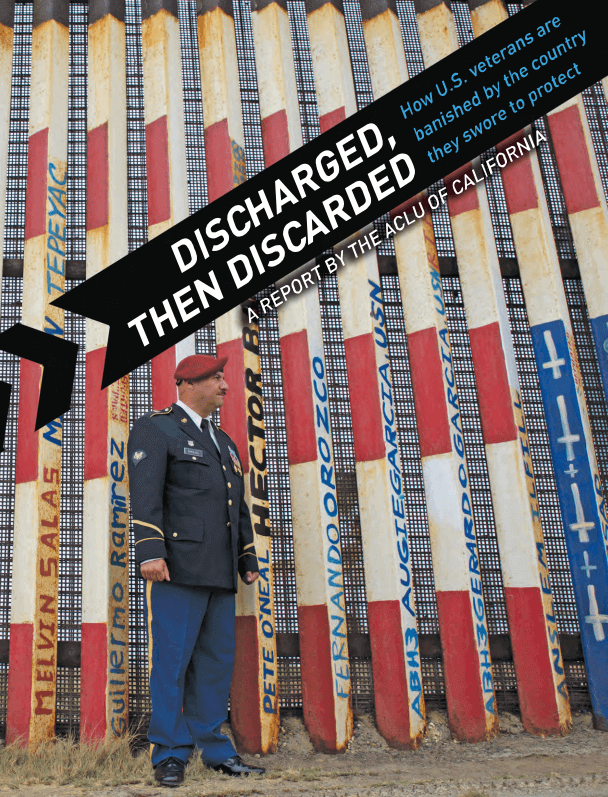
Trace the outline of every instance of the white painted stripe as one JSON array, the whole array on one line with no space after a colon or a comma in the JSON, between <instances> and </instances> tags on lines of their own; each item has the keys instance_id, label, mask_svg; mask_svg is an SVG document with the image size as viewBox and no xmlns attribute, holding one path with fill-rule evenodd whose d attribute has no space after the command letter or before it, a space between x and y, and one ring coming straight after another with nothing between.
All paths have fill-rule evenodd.
<instances>
[{"instance_id":1,"label":"white painted stripe","mask_svg":"<svg viewBox=\"0 0 608 797\"><path fill-rule=\"evenodd\" d=\"M326 585L326 572L327 566L324 555L323 535L327 524L322 509L322 497L319 491L318 465L316 461L311 461L290 466L290 473L295 565L298 596L298 604L303 606L325 604L328 600Z\"/></svg>"},{"instance_id":2,"label":"white painted stripe","mask_svg":"<svg viewBox=\"0 0 608 797\"><path fill-rule=\"evenodd\" d=\"M298 295L289 294L289 299L278 307L280 338L308 329L311 320L309 316L315 312L320 313L316 284L312 289L305 290ZM277 289L284 283L289 283L296 272L293 272L283 280L276 282ZM307 271L314 262L312 261L303 267L302 271ZM315 293L317 297L316 301L310 302Z\"/></svg>"},{"instance_id":3,"label":"white painted stripe","mask_svg":"<svg viewBox=\"0 0 608 797\"><path fill-rule=\"evenodd\" d=\"M239 305L228 312L216 319L216 334L217 344L226 343L237 339L242 340L242 335L243 319L247 320L243 314Z\"/></svg>"},{"instance_id":4,"label":"white painted stripe","mask_svg":"<svg viewBox=\"0 0 608 797\"><path fill-rule=\"evenodd\" d=\"M149 238L154 237L188 216L187 176L183 100L183 89L178 20L171 14L161 11L142 22L142 40L145 107L145 125L150 124L163 116L167 117L168 154L169 166L169 184L171 203L171 219L149 227Z\"/></svg>"},{"instance_id":5,"label":"white painted stripe","mask_svg":"<svg viewBox=\"0 0 608 797\"><path fill-rule=\"evenodd\" d=\"M238 80L236 44L234 30L234 21L220 9L216 9L198 17L199 48L203 103L203 112L206 128L227 118L230 137L244 148L244 138L241 114L240 94Z\"/></svg>"},{"instance_id":6,"label":"white painted stripe","mask_svg":"<svg viewBox=\"0 0 608 797\"><path fill-rule=\"evenodd\" d=\"M38 520L37 503L37 482L16 483L15 490L15 503L13 557L13 566L11 612L10 621L14 624L33 622L35 613L36 579L37 537L35 532Z\"/></svg>"},{"instance_id":7,"label":"white painted stripe","mask_svg":"<svg viewBox=\"0 0 608 797\"><path fill-rule=\"evenodd\" d=\"M451 222L459 267L459 273L462 290L466 299L465 306L468 328L473 329L491 324L499 320L498 307L493 295L494 277L493 272L500 272L495 246L490 247L482 234L480 212L475 209L460 214L451 218Z\"/></svg>"},{"instance_id":8,"label":"white painted stripe","mask_svg":"<svg viewBox=\"0 0 608 797\"><path fill-rule=\"evenodd\" d=\"M287 100L286 77L283 60L279 26L279 13L281 9L276 3L271 3L262 9L252 13L252 31L256 48L255 53L260 109L260 117L263 119L287 107Z\"/></svg>"},{"instance_id":9,"label":"white painted stripe","mask_svg":"<svg viewBox=\"0 0 608 797\"><path fill-rule=\"evenodd\" d=\"M417 223L408 227L402 232L395 236L394 241L407 335L436 326L436 309L439 305L434 297L427 259L422 223Z\"/></svg>"},{"instance_id":10,"label":"white painted stripe","mask_svg":"<svg viewBox=\"0 0 608 797\"><path fill-rule=\"evenodd\" d=\"M594 318L608 313L608 227L606 215L602 208L596 208L569 215L569 219L575 241L577 254L589 315ZM582 246L577 242L584 242Z\"/></svg>"},{"instance_id":11,"label":"white painted stripe","mask_svg":"<svg viewBox=\"0 0 608 797\"><path fill-rule=\"evenodd\" d=\"M183 359L188 356L194 355L196 353L195 340L195 335L191 335L175 344L175 355L176 365Z\"/></svg>"},{"instance_id":12,"label":"white painted stripe","mask_svg":"<svg viewBox=\"0 0 608 797\"><path fill-rule=\"evenodd\" d=\"M286 112L289 137L289 148L291 152L302 145L302 140L295 73L288 14L276 3L272 3L261 10L252 12L252 24L254 40L260 104L260 114L262 119L283 110Z\"/></svg>"},{"instance_id":13,"label":"white painted stripe","mask_svg":"<svg viewBox=\"0 0 608 797\"><path fill-rule=\"evenodd\" d=\"M494 494L499 493L502 500L494 502L494 512L504 586L516 588L538 587L539 583L538 570L536 563L536 544L529 505L519 441L515 440L486 446L486 452L489 475Z\"/></svg>"},{"instance_id":14,"label":"white painted stripe","mask_svg":"<svg viewBox=\"0 0 608 797\"><path fill-rule=\"evenodd\" d=\"M398 599L399 589L397 543L398 539L393 518L387 511L390 505L388 465L385 459L365 462L357 462L356 467L362 540L365 566L366 589L368 602L392 600Z\"/></svg>"},{"instance_id":15,"label":"white painted stripe","mask_svg":"<svg viewBox=\"0 0 608 797\"><path fill-rule=\"evenodd\" d=\"M475 37L478 37L491 28L508 18L508 13L502 0L493 0L470 10L472 25Z\"/></svg>"},{"instance_id":16,"label":"white painted stripe","mask_svg":"<svg viewBox=\"0 0 608 797\"><path fill-rule=\"evenodd\" d=\"M179 22L172 16L162 10L142 21L142 46L145 107L145 126L168 114L168 91L182 92L181 67L177 78L178 82L173 88L169 83L169 69L174 74L174 70L170 65L171 57L175 54L172 47L171 30Z\"/></svg>"},{"instance_id":17,"label":"white painted stripe","mask_svg":"<svg viewBox=\"0 0 608 797\"><path fill-rule=\"evenodd\" d=\"M46 239L44 234L25 241L24 246L24 260L23 291L24 301L22 307L22 323L35 328L42 328L44 318L46 293L42 288L42 282L41 265L46 262Z\"/></svg>"},{"instance_id":18,"label":"white painted stripe","mask_svg":"<svg viewBox=\"0 0 608 797\"><path fill-rule=\"evenodd\" d=\"M307 15L307 19L318 106L320 117L344 106L346 117L349 117L357 111L346 29L343 17L331 3L326 3L318 9Z\"/></svg>"},{"instance_id":19,"label":"white painted stripe","mask_svg":"<svg viewBox=\"0 0 608 797\"><path fill-rule=\"evenodd\" d=\"M84 505L83 526L82 580L83 585L82 600L82 623L106 623L108 619L108 607L110 580L109 567L109 548L111 519L110 514L110 481L108 476L84 481L83 507Z\"/></svg>"},{"instance_id":20,"label":"white painted stripe","mask_svg":"<svg viewBox=\"0 0 608 797\"><path fill-rule=\"evenodd\" d=\"M10 125L10 108L13 44L13 29L0 24L1 31L0 42L0 172L3 176L7 170L9 133ZM0 243L4 249L5 203L6 193L6 179L2 178L0 182Z\"/></svg>"},{"instance_id":21,"label":"white painted stripe","mask_svg":"<svg viewBox=\"0 0 608 797\"><path fill-rule=\"evenodd\" d=\"M49 152L55 154L65 148L68 118L67 109L68 87L68 72L66 68L69 50L68 29L54 20L50 20L32 30L32 51L35 55L32 60L30 99L29 134L31 135L45 128L49 127ZM59 109L66 109L63 113Z\"/></svg>"},{"instance_id":22,"label":"white painted stripe","mask_svg":"<svg viewBox=\"0 0 608 797\"><path fill-rule=\"evenodd\" d=\"M549 240L548 235L551 229L543 221L543 213L539 207L510 215L510 218L526 300L526 308L529 321L532 326L549 322L561 318L568 318L561 274L553 239Z\"/></svg>"},{"instance_id":23,"label":"white painted stripe","mask_svg":"<svg viewBox=\"0 0 608 797\"><path fill-rule=\"evenodd\" d=\"M421 46L425 67L428 68L458 49L458 42L455 27L450 9L443 2L430 10L417 15L417 24L419 32Z\"/></svg>"},{"instance_id":24,"label":"white painted stripe","mask_svg":"<svg viewBox=\"0 0 608 797\"><path fill-rule=\"evenodd\" d=\"M519 381L500 269L493 233L486 186L482 183L471 189L477 192L479 208L468 211L451 218L454 241L459 268L460 281L465 302L465 312L469 329L475 329L498 321L500 329L509 386L518 389Z\"/></svg>"},{"instance_id":25,"label":"white painted stripe","mask_svg":"<svg viewBox=\"0 0 608 797\"><path fill-rule=\"evenodd\" d=\"M463 549L464 531L461 504L461 490L457 488L457 465L454 453L447 453L421 459L424 480L430 536L432 548L433 568L436 591L469 591L470 581L465 564Z\"/></svg>"},{"instance_id":26,"label":"white painted stripe","mask_svg":"<svg viewBox=\"0 0 608 797\"><path fill-rule=\"evenodd\" d=\"M156 237L160 235L167 230L171 229L174 225L170 217L169 219L159 222L148 227L148 239L151 240Z\"/></svg>"},{"instance_id":27,"label":"white painted stripe","mask_svg":"<svg viewBox=\"0 0 608 797\"><path fill-rule=\"evenodd\" d=\"M125 177L125 165L127 161L127 143L125 131L126 119L126 52L124 24L109 16L111 33L110 64L112 79L112 90L110 100L109 133L108 138L109 172L109 223L112 234L109 238L107 247L110 264L115 262L128 254L128 230L127 189Z\"/></svg>"},{"instance_id":28,"label":"white painted stripe","mask_svg":"<svg viewBox=\"0 0 608 797\"><path fill-rule=\"evenodd\" d=\"M344 266L338 261L337 277L339 293L343 332L344 338L348 339L373 332L374 324L371 315L371 303L369 298L370 288L368 278L379 284L378 268L375 250L367 251L355 258L352 250L348 248L350 244L355 243L362 237L370 233L374 228L370 225L335 247L336 257L339 253L344 259ZM362 307L370 307L370 312L363 312Z\"/></svg>"},{"instance_id":29,"label":"white painted stripe","mask_svg":"<svg viewBox=\"0 0 608 797\"><path fill-rule=\"evenodd\" d=\"M189 216L188 196L188 186L183 96L181 55L178 19L172 15L167 15L167 63L166 67L167 77L166 89L167 93L167 129L168 135L172 224L175 224Z\"/></svg>"},{"instance_id":30,"label":"white painted stripe","mask_svg":"<svg viewBox=\"0 0 608 797\"><path fill-rule=\"evenodd\" d=\"M371 19L363 21L363 29L374 96L376 100L403 83L409 78L398 18L389 10Z\"/></svg>"}]
</instances>

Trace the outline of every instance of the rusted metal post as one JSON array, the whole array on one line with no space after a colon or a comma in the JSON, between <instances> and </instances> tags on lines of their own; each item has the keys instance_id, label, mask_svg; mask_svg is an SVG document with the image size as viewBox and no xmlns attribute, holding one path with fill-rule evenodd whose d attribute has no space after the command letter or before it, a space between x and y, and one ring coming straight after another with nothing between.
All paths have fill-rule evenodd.
<instances>
[{"instance_id":1,"label":"rusted metal post","mask_svg":"<svg viewBox=\"0 0 608 797\"><path fill-rule=\"evenodd\" d=\"M608 210L582 97L580 93L546 115L557 162L564 198L576 251L576 255L585 295L605 396L608 401ZM530 0L524 0L523 6L531 5Z\"/></svg>"},{"instance_id":2,"label":"rusted metal post","mask_svg":"<svg viewBox=\"0 0 608 797\"><path fill-rule=\"evenodd\" d=\"M240 746L251 753L270 753L278 746L279 718L278 671L274 609L273 571L269 516L261 369L259 355L259 331L256 324L245 323L239 307L216 320L217 356L230 356L224 372L230 389L220 414L222 427L235 441L242 457L247 499L251 512L261 576L252 588L238 587L237 600L235 669L231 691L231 724ZM246 180L246 170L233 11L231 1L199 0L198 31L205 134L209 202Z\"/></svg>"},{"instance_id":3,"label":"rusted metal post","mask_svg":"<svg viewBox=\"0 0 608 797\"><path fill-rule=\"evenodd\" d=\"M0 0L0 165L5 175L7 169L10 119L13 42L14 8L15 4L13 0ZM0 181L0 246L3 251L4 243L5 208L6 194L6 178Z\"/></svg>"},{"instance_id":4,"label":"rusted metal post","mask_svg":"<svg viewBox=\"0 0 608 797\"><path fill-rule=\"evenodd\" d=\"M304 718L309 733L316 749L333 751L344 749L352 732L352 716L350 706L350 678L342 565L334 465L318 289L309 285L308 289L279 305L278 312L285 407L287 446L289 459ZM271 165L302 144L296 83L286 2L253 2L252 23L257 71L263 146L266 166ZM303 269L309 272L313 263Z\"/></svg>"},{"instance_id":5,"label":"rusted metal post","mask_svg":"<svg viewBox=\"0 0 608 797\"><path fill-rule=\"evenodd\" d=\"M83 547L81 653L81 739L93 741L124 733L128 722L128 614L129 600L128 577L129 526L126 445L129 429L129 377L125 376L104 390L100 389L107 342L107 327L88 318L87 325L84 470ZM126 67L124 0L94 0L89 5L88 32L87 179L87 276L92 276L128 254L127 208Z\"/></svg>"},{"instance_id":6,"label":"rusted metal post","mask_svg":"<svg viewBox=\"0 0 608 797\"><path fill-rule=\"evenodd\" d=\"M188 190L183 99L183 86L177 0L142 0L142 33L148 212L148 238L152 239L188 216ZM154 408L162 408L172 403L177 397L173 376L177 362L195 352L195 340L193 334L152 359L152 403ZM169 306L158 310L155 322L167 329L177 326L178 321Z\"/></svg>"},{"instance_id":7,"label":"rusted metal post","mask_svg":"<svg viewBox=\"0 0 608 797\"><path fill-rule=\"evenodd\" d=\"M351 407L365 572L377 722L379 730L392 745L399 747L416 747L424 732L425 720L420 659L400 458L386 327L375 246L380 238L371 226L335 248L335 255L329 266L337 272L349 389L352 396ZM313 1L305 3L321 130L327 130L356 111L356 101L344 18L341 1L320 3Z\"/></svg>"},{"instance_id":8,"label":"rusted metal post","mask_svg":"<svg viewBox=\"0 0 608 797\"><path fill-rule=\"evenodd\" d=\"M463 738L477 735L483 739L494 713L485 709L493 699L488 631L484 615L480 569L460 411L432 222L426 193L393 212L388 233L393 236L407 331L412 382L424 480L449 713L452 727ZM382 96L408 77L396 8L391 2L383 5L365 0L362 4L363 26L374 96ZM422 220L418 223L412 209L413 204Z\"/></svg>"},{"instance_id":9,"label":"rusted metal post","mask_svg":"<svg viewBox=\"0 0 608 797\"><path fill-rule=\"evenodd\" d=\"M16 473L15 519L7 719L7 742L19 741L32 746L54 735L56 692L56 647L57 641L62 420L57 419L38 431L34 430L42 366L23 359L21 364ZM37 0L34 4L25 231L22 323L53 335L64 336L64 312L51 306L51 302L64 292L67 168L68 68L69 47L68 34L69 0Z\"/></svg>"},{"instance_id":10,"label":"rusted metal post","mask_svg":"<svg viewBox=\"0 0 608 797\"><path fill-rule=\"evenodd\" d=\"M578 611L593 708L598 723L608 729L608 680L605 667L607 643L598 632L602 624L586 622L587 616L592 616L590 587L598 607L596 615L608 613L608 562L601 531L608 528L602 513L603 497L574 340L536 149L524 154L531 145L532 129L528 128L497 147L505 165L501 172L529 319L553 459L561 511ZM536 539L541 594L546 622L532 627L533 616L529 611L523 618L529 626L525 635L511 622L511 635L514 658L521 658L527 683L528 700L536 706L536 733L548 733L555 725L554 713L557 707L560 729L569 725L569 712L564 711L565 697L555 707L552 690L548 695L538 681L542 668L529 665L529 640L537 638L543 626L556 633L553 605L546 564L543 536ZM505 8L496 0L484 3L470 1L474 34L479 36L508 17ZM552 670L557 685L566 683L560 661L556 656L553 632L547 642L548 661L543 669ZM519 433L530 470L531 466L523 417ZM507 590L507 607L514 598ZM564 431L564 421L571 431Z\"/></svg>"}]
</instances>

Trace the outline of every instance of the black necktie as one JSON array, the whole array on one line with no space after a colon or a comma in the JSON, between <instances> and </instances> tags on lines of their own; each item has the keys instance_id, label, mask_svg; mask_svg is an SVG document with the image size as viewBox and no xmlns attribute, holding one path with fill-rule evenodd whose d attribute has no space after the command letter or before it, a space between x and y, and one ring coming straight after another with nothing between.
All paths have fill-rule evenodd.
<instances>
[{"instance_id":1,"label":"black necktie","mask_svg":"<svg viewBox=\"0 0 608 797\"><path fill-rule=\"evenodd\" d=\"M219 447L217 442L213 435L211 434L210 429L209 421L206 419L201 419L201 429L204 435L209 437L219 453Z\"/></svg>"}]
</instances>

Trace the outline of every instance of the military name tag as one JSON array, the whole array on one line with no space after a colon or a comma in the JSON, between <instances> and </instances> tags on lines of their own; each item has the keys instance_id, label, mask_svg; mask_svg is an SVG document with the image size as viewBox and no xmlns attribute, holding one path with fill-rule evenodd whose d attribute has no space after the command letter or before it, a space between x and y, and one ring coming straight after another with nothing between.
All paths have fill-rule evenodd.
<instances>
[{"instance_id":1,"label":"military name tag","mask_svg":"<svg viewBox=\"0 0 608 797\"><path fill-rule=\"evenodd\" d=\"M203 450L198 449L184 448L184 453L188 455L202 457L203 455Z\"/></svg>"}]
</instances>

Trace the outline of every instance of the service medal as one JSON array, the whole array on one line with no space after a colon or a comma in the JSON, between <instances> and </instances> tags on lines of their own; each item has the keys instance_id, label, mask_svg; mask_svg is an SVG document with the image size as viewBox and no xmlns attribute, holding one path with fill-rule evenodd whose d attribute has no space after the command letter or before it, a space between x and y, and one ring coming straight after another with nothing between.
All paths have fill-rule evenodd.
<instances>
[{"instance_id":1,"label":"service medal","mask_svg":"<svg viewBox=\"0 0 608 797\"><path fill-rule=\"evenodd\" d=\"M228 447L229 453L231 458L232 466L234 471L237 475L242 476L243 474L242 467L237 455L235 451L229 446Z\"/></svg>"}]
</instances>

